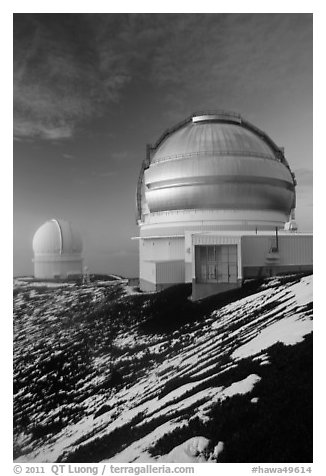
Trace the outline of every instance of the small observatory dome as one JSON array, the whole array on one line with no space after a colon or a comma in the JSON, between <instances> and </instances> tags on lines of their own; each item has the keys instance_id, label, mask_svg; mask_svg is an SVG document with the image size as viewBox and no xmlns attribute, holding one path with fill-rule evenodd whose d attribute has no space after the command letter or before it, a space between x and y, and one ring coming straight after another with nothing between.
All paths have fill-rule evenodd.
<instances>
[{"instance_id":1,"label":"small observatory dome","mask_svg":"<svg viewBox=\"0 0 326 476\"><path fill-rule=\"evenodd\" d=\"M40 279L67 279L82 275L82 268L83 264L82 251L83 247L80 233L74 228L70 222L60 219L51 219L44 223L36 232L33 239L34 263L34 277Z\"/></svg>"}]
</instances>

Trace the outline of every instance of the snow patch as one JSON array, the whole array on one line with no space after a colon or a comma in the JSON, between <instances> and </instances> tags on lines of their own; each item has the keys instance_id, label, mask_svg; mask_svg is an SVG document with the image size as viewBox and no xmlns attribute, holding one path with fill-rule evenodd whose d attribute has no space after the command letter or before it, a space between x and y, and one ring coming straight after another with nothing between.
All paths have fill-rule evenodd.
<instances>
[{"instance_id":1,"label":"snow patch","mask_svg":"<svg viewBox=\"0 0 326 476\"><path fill-rule=\"evenodd\" d=\"M278 342L280 342L286 345L294 345L302 341L305 335L309 334L312 330L312 321L309 319L301 319L296 315L277 321L277 322L262 330L258 336L236 349L231 356L234 359L246 358L256 354L264 350Z\"/></svg>"},{"instance_id":2,"label":"snow patch","mask_svg":"<svg viewBox=\"0 0 326 476\"><path fill-rule=\"evenodd\" d=\"M195 436L186 441L172 450L167 455L163 456L158 460L161 464L162 462L171 463L209 463L214 462L218 459L218 455L223 451L223 444L221 441L214 449L210 440L202 436Z\"/></svg>"},{"instance_id":3,"label":"snow patch","mask_svg":"<svg viewBox=\"0 0 326 476\"><path fill-rule=\"evenodd\" d=\"M183 420L179 421L175 420L172 420L159 426L154 430L139 440L133 443L124 450L113 457L102 461L103 463L107 462L122 463L128 463L135 462L133 463L148 462L154 462L155 458L152 457L147 450L154 446L157 441L165 435L171 432L177 428L181 428L187 424L187 420Z\"/></svg>"},{"instance_id":4,"label":"snow patch","mask_svg":"<svg viewBox=\"0 0 326 476\"><path fill-rule=\"evenodd\" d=\"M291 286L291 291L294 295L298 306L303 306L311 302L312 300L312 292L313 276L311 275L304 278L302 278L300 282L295 284Z\"/></svg>"},{"instance_id":5,"label":"snow patch","mask_svg":"<svg viewBox=\"0 0 326 476\"><path fill-rule=\"evenodd\" d=\"M278 341L292 346L311 331L310 308L302 308L312 300L312 277L308 276L295 284L289 283L272 288L265 288L250 296L222 307L199 321L186 324L169 336L143 334L137 320L125 326L118 312L115 339L109 342L120 349L116 357L102 347L103 332L107 339L110 335L102 324L91 329L97 346L88 365L86 376L78 377L78 391L83 400L77 403L72 390L63 390L69 402L47 413L36 409L38 402L32 384L46 379L48 375L42 374L41 362L48 364L71 344L76 345L86 323L83 317L84 302L93 306L93 298L104 296L111 291L94 282L87 288L78 287L53 290L45 294L30 293L33 285L29 284L15 296L15 376L22 370L29 380L15 397L19 409L28 404L29 413L40 425L62 412L80 407L78 418L64 426L61 431L40 443L23 434L15 438L22 450L17 461L34 462L54 462L78 448L82 448L108 437L119 428L136 439L140 429L142 437L125 448L121 446L109 461L122 462L206 462L212 453L198 450L204 442L197 437L197 453L187 441L164 456L154 457L149 453L160 438L185 425L194 417L208 422L211 408L226 398L250 393L261 377L253 374L224 388L215 386L224 373L238 366L239 359L253 355L259 365L268 365L268 354L260 353ZM123 387L102 387L102 378L109 381L111 364L123 374ZM74 370L70 356L63 366L67 375ZM36 341L45 342L49 348L46 353L34 345ZM23 360L28 353L36 360L31 364ZM121 280L119 286L126 287L126 280ZM249 396L247 400L256 403L256 399ZM79 352L78 359L83 364L83 357ZM120 296L118 302L128 299ZM185 421L185 409L188 414Z\"/></svg>"},{"instance_id":6,"label":"snow patch","mask_svg":"<svg viewBox=\"0 0 326 476\"><path fill-rule=\"evenodd\" d=\"M237 394L243 395L251 391L256 383L260 381L262 379L258 375L252 374L247 377L241 381L235 382L225 389L222 391L224 397L231 397Z\"/></svg>"}]
</instances>

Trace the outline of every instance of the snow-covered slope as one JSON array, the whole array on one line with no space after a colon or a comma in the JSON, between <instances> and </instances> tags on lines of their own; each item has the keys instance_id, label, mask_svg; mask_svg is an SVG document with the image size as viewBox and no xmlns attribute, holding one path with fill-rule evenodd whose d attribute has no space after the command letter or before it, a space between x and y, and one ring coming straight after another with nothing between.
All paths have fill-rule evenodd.
<instances>
[{"instance_id":1,"label":"snow-covered slope","mask_svg":"<svg viewBox=\"0 0 326 476\"><path fill-rule=\"evenodd\" d=\"M55 288L36 288L31 284L16 283L15 308L15 444L17 461L35 462L78 461L142 462L147 461L180 461L180 450L173 451L173 437L187 430L191 422L209 427L212 410L236 395L248 396L252 406L258 403L255 389L269 363L268 349L277 342L292 346L302 341L312 330L312 275L301 278L267 280L251 294L187 322L170 332L144 331L157 295L133 295L125 282L107 283L92 283L89 287L67 286ZM162 442L170 438L171 442L162 450ZM205 439L205 434L195 435Z\"/></svg>"}]
</instances>

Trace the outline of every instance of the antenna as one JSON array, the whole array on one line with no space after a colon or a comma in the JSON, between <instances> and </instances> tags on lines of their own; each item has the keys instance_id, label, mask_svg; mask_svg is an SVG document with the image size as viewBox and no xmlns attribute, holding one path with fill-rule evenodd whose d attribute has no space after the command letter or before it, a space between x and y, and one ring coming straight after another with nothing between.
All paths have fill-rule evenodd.
<instances>
[{"instance_id":1,"label":"antenna","mask_svg":"<svg viewBox=\"0 0 326 476\"><path fill-rule=\"evenodd\" d=\"M91 284L90 283L90 278L88 270L88 268L86 265L84 268L82 284L85 285Z\"/></svg>"}]
</instances>

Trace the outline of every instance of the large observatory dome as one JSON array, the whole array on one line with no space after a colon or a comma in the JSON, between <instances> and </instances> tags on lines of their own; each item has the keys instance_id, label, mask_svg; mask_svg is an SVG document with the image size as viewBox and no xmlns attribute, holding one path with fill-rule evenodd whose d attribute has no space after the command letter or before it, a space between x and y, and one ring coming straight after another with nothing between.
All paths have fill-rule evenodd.
<instances>
[{"instance_id":1,"label":"large observatory dome","mask_svg":"<svg viewBox=\"0 0 326 476\"><path fill-rule=\"evenodd\" d=\"M70 222L64 220L52 219L44 223L36 232L33 239L34 263L34 274L36 278L46 279L61 278L70 278L68 277L82 274L82 240L78 231L74 228Z\"/></svg>"},{"instance_id":2,"label":"large observatory dome","mask_svg":"<svg viewBox=\"0 0 326 476\"><path fill-rule=\"evenodd\" d=\"M141 168L137 189L137 216L140 229L139 244L139 269L140 287L144 290L158 290L179 283L192 283L195 299L217 292L224 292L238 286L246 276L271 275L284 257L286 251L278 252L278 230L291 226L295 204L295 178L284 155L284 149L277 146L267 134L244 119L239 114L219 111L193 114L182 122L164 132L154 145L147 145L147 154ZM254 240L241 239L247 235L252 236ZM288 259L293 263L293 255L289 252Z\"/></svg>"},{"instance_id":3,"label":"large observatory dome","mask_svg":"<svg viewBox=\"0 0 326 476\"><path fill-rule=\"evenodd\" d=\"M221 112L212 114L196 114L164 133L154 146L148 148L148 155L141 171L137 195L139 224L145 226L169 221L175 223L201 221L202 225L214 225L213 229L229 227L246 228L283 226L295 205L295 179L281 149L263 132L234 113Z\"/></svg>"}]
</instances>

